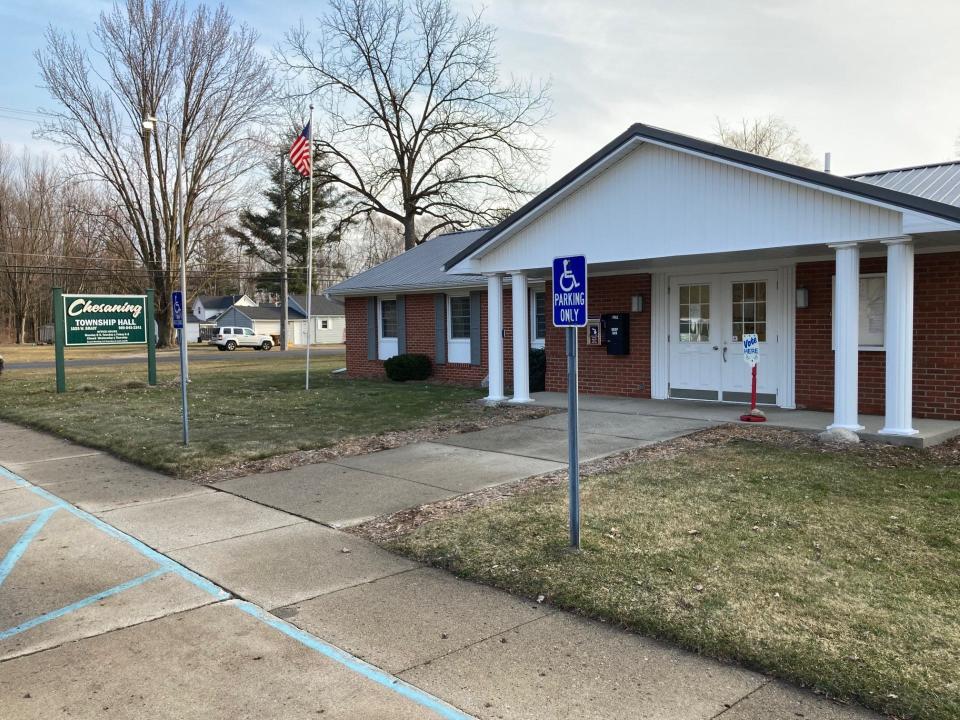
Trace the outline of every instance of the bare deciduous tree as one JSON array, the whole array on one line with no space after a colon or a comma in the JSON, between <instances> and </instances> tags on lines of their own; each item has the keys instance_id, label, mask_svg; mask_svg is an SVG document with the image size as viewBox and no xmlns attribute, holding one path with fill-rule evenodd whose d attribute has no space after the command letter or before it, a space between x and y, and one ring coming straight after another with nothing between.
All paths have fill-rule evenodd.
<instances>
[{"instance_id":1,"label":"bare deciduous tree","mask_svg":"<svg viewBox=\"0 0 960 720\"><path fill-rule=\"evenodd\" d=\"M14 320L15 342L19 344L25 341L27 320L42 299L43 278L51 264L49 254L53 249L58 232L57 221L61 218L53 208L57 197L57 175L47 157L35 159L25 152L18 160L14 159L6 148L0 146L0 292Z\"/></svg>"},{"instance_id":2,"label":"bare deciduous tree","mask_svg":"<svg viewBox=\"0 0 960 720\"><path fill-rule=\"evenodd\" d=\"M737 124L732 125L718 117L715 135L722 145L809 168L815 167L815 161L810 148L801 138L796 128L779 116L771 115L765 117L752 119L744 118Z\"/></svg>"},{"instance_id":3,"label":"bare deciduous tree","mask_svg":"<svg viewBox=\"0 0 960 720\"><path fill-rule=\"evenodd\" d=\"M130 238L136 256L150 274L156 293L160 344L168 344L171 328L169 293L174 286L179 257L176 222L180 209L180 176L177 172L178 150L183 150L187 179L184 205L187 257L222 226L234 210L232 199L240 178L261 160L261 146L255 130L270 109L274 89L269 66L257 50L257 35L251 28L236 24L223 6L211 10L201 4L189 15L179 0L123 0L99 16L92 38L92 53L75 36L48 29L45 49L37 53L44 84L60 107L43 125L42 134L74 150L74 174L99 181L111 190L121 212L107 215L116 223L118 232ZM149 115L160 118L152 132L144 130L142 120Z\"/></svg>"},{"instance_id":4,"label":"bare deciduous tree","mask_svg":"<svg viewBox=\"0 0 960 720\"><path fill-rule=\"evenodd\" d=\"M345 263L353 275L359 273L382 263L404 252L404 237L403 226L394 220L380 215L368 217L350 243Z\"/></svg>"},{"instance_id":5,"label":"bare deciduous tree","mask_svg":"<svg viewBox=\"0 0 960 720\"><path fill-rule=\"evenodd\" d=\"M301 96L315 98L321 111L313 136L325 157L327 175L354 196L347 218L379 214L402 224L406 250L444 230L494 223L533 192L536 173L541 169L546 149L537 131L550 112L545 86L499 77L495 47L495 30L478 15L459 20L448 0L331 0L329 12L320 20L317 43L302 25L288 33L278 59L299 85Z\"/></svg>"}]
</instances>

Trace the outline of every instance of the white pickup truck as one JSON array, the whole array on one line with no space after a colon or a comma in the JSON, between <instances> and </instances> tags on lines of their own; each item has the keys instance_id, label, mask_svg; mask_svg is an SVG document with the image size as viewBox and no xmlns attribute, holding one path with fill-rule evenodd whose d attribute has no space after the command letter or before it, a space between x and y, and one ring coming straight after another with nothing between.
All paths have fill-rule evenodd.
<instances>
[{"instance_id":1,"label":"white pickup truck","mask_svg":"<svg viewBox=\"0 0 960 720\"><path fill-rule=\"evenodd\" d=\"M268 335L256 334L252 329L240 327L218 327L209 341L209 345L216 345L220 351L233 351L240 347L248 347L258 350L269 351L273 346L273 339Z\"/></svg>"}]
</instances>

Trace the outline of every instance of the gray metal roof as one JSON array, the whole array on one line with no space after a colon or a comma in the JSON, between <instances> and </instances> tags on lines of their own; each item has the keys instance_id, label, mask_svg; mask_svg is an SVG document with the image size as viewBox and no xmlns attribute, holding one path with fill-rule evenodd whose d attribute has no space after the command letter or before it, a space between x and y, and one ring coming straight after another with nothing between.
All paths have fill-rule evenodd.
<instances>
[{"instance_id":1,"label":"gray metal roof","mask_svg":"<svg viewBox=\"0 0 960 720\"><path fill-rule=\"evenodd\" d=\"M445 272L443 265L487 231L481 229L457 232L438 236L396 257L329 288L326 293L333 296L375 294L387 292L401 292L481 285L486 285L485 277L477 275L450 275Z\"/></svg>"},{"instance_id":2,"label":"gray metal roof","mask_svg":"<svg viewBox=\"0 0 960 720\"><path fill-rule=\"evenodd\" d=\"M312 316L341 316L345 315L344 302L341 300L327 297L323 295L314 294L311 298L311 306L310 310ZM306 294L291 294L290 299L301 309L305 316L306 306Z\"/></svg>"},{"instance_id":3,"label":"gray metal roof","mask_svg":"<svg viewBox=\"0 0 960 720\"><path fill-rule=\"evenodd\" d=\"M917 196L939 202L960 207L960 160L942 163L873 172L861 175L850 176L852 179L872 184L876 186Z\"/></svg>"},{"instance_id":4,"label":"gray metal roof","mask_svg":"<svg viewBox=\"0 0 960 720\"><path fill-rule=\"evenodd\" d=\"M223 310L228 309L245 296L242 295L226 295L222 296L200 295L198 298L205 309L210 310Z\"/></svg>"},{"instance_id":5,"label":"gray metal roof","mask_svg":"<svg viewBox=\"0 0 960 720\"><path fill-rule=\"evenodd\" d=\"M261 305L256 307L248 306L234 306L232 309L252 320L262 320L266 321L282 319L281 307L275 305ZM288 320L297 320L304 319L305 315L293 308L288 309Z\"/></svg>"}]
</instances>

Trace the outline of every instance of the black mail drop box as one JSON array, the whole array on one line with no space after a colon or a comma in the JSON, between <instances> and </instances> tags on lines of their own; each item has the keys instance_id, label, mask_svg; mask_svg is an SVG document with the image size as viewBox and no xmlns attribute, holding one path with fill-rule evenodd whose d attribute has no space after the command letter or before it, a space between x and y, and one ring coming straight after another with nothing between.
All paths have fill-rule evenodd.
<instances>
[{"instance_id":1,"label":"black mail drop box","mask_svg":"<svg viewBox=\"0 0 960 720\"><path fill-rule=\"evenodd\" d=\"M618 313L601 315L602 332L608 355L629 355L629 313Z\"/></svg>"}]
</instances>

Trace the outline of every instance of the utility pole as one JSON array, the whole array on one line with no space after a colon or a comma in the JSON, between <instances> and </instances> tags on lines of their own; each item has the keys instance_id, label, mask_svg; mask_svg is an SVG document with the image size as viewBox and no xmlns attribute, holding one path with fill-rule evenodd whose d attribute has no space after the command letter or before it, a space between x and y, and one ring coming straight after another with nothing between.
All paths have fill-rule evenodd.
<instances>
[{"instance_id":1,"label":"utility pole","mask_svg":"<svg viewBox=\"0 0 960 720\"><path fill-rule=\"evenodd\" d=\"M285 180L285 173L286 153L280 153L280 186L282 198L281 227L281 308L281 334L280 347L281 351L288 351L288 327L289 323L288 302L288 248L287 213L287 192Z\"/></svg>"}]
</instances>

